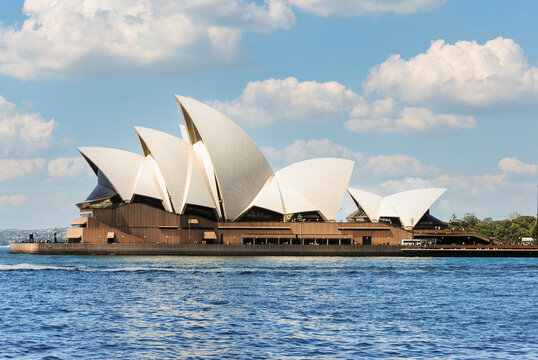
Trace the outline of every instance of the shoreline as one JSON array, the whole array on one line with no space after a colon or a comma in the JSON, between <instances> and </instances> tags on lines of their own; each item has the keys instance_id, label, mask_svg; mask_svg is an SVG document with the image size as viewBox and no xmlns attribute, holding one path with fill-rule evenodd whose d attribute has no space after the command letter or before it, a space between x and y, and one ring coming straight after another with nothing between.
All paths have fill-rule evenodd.
<instances>
[{"instance_id":1,"label":"shoreline","mask_svg":"<svg viewBox=\"0 0 538 360\"><path fill-rule=\"evenodd\" d=\"M538 247L508 247L496 246L478 247L474 246L460 247L424 247L420 248L384 245L253 245L194 244L131 244L51 243L13 243L9 245L11 254L62 255L166 255L189 256L346 256L350 257L373 256L396 257L538 257Z\"/></svg>"}]
</instances>

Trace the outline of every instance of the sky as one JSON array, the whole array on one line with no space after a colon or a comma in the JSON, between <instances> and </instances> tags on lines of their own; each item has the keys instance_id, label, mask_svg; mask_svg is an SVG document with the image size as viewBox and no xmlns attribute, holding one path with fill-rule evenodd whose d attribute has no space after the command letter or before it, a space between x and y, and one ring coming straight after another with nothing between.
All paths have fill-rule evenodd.
<instances>
[{"instance_id":1,"label":"sky","mask_svg":"<svg viewBox=\"0 0 538 360\"><path fill-rule=\"evenodd\" d=\"M260 147L275 171L289 164L314 157L342 157L356 161L349 186L384 195L422 187L442 187L448 189L430 211L441 220L471 212L480 218L506 219L511 212L530 215L536 213L538 174L538 5L537 1L453 0L182 0L0 0L0 228L44 228L69 225L78 212L75 204L85 199L96 184L96 178L75 148L81 146L105 146L141 153L133 126L149 127L180 136L178 125L182 122L173 94L189 96L213 106L239 124ZM339 216L343 218L355 208L347 194Z\"/></svg>"}]
</instances>

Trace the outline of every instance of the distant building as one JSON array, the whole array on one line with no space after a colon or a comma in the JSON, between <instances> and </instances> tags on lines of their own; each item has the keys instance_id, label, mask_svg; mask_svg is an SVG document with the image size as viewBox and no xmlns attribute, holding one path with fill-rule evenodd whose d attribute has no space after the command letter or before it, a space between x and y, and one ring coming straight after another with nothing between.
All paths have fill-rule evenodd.
<instances>
[{"instance_id":1,"label":"distant building","mask_svg":"<svg viewBox=\"0 0 538 360\"><path fill-rule=\"evenodd\" d=\"M508 218L511 222L512 221L520 217L522 215L520 214L516 211L512 212L514 213L509 214Z\"/></svg>"}]
</instances>

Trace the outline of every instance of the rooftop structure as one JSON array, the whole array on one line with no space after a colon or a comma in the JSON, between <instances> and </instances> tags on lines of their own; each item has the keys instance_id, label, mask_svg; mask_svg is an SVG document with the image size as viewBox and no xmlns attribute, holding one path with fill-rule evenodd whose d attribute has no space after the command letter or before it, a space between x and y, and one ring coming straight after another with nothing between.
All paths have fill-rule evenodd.
<instances>
[{"instance_id":1,"label":"rooftop structure","mask_svg":"<svg viewBox=\"0 0 538 360\"><path fill-rule=\"evenodd\" d=\"M109 207L119 203L135 203L140 202L159 207L168 212L183 215L193 212L204 213L210 218L227 221L237 221L243 218L254 219L290 220L299 214L322 221L335 221L355 163L351 160L332 158L322 158L303 161L274 172L260 150L242 129L225 116L208 106L190 98L175 96L185 123L182 129L183 139L156 130L140 127L134 127L142 149L141 155L111 148L80 147L79 151L89 163L98 178L98 184L85 201L79 204L80 208Z\"/></svg>"},{"instance_id":2,"label":"rooftop structure","mask_svg":"<svg viewBox=\"0 0 538 360\"><path fill-rule=\"evenodd\" d=\"M411 229L415 227L425 215L429 215L429 209L447 189L441 188L428 188L411 190L397 193L384 197L363 190L348 188L348 192L351 196L359 209L359 214L361 210L370 222L375 222L383 221L391 223L392 219L396 219L405 229Z\"/></svg>"},{"instance_id":3,"label":"rooftop structure","mask_svg":"<svg viewBox=\"0 0 538 360\"><path fill-rule=\"evenodd\" d=\"M74 220L66 236L69 241L91 243L192 244L204 242L225 244L352 245L399 245L401 240L411 238L410 229L429 215L428 210L445 189L422 189L395 194L385 198L364 191L347 188L354 165L352 160L333 158L320 158L301 161L274 172L260 150L245 132L231 120L211 107L188 97L175 96L184 124L180 126L181 138L159 131L143 127L134 127L142 150L140 154L109 148L83 147L78 149L97 176L97 185L87 198L79 204L81 217ZM335 222L347 189L359 207L352 222L342 223ZM443 223L431 216L430 223Z\"/></svg>"}]
</instances>

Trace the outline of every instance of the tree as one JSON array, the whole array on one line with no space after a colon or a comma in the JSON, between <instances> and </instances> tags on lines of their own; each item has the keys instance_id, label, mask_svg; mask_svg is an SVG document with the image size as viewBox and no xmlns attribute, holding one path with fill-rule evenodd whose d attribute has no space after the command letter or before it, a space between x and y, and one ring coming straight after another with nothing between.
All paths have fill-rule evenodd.
<instances>
[{"instance_id":1,"label":"tree","mask_svg":"<svg viewBox=\"0 0 538 360\"><path fill-rule=\"evenodd\" d=\"M538 231L535 218L531 216L523 216L511 221L507 219L494 221L489 216L480 221L473 213L466 213L462 219L459 219L453 214L446 224L451 228L464 228L469 231L472 231L507 242L519 242L521 238L530 236L537 240L538 240Z\"/></svg>"},{"instance_id":2,"label":"tree","mask_svg":"<svg viewBox=\"0 0 538 360\"><path fill-rule=\"evenodd\" d=\"M480 220L476 217L474 213L465 213L465 214L462 220L463 220L463 227L470 230L474 228Z\"/></svg>"},{"instance_id":3,"label":"tree","mask_svg":"<svg viewBox=\"0 0 538 360\"><path fill-rule=\"evenodd\" d=\"M452 215L448 221L449 222L447 223L452 225L458 223L459 220L458 219L455 214L452 214Z\"/></svg>"}]
</instances>

